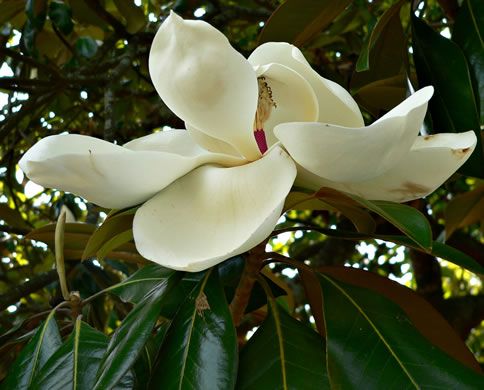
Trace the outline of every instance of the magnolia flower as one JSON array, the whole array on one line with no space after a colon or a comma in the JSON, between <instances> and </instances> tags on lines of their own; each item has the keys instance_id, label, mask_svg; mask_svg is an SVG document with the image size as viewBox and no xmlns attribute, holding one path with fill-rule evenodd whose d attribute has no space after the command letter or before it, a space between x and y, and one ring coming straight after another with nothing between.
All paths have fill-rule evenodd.
<instances>
[{"instance_id":1,"label":"magnolia flower","mask_svg":"<svg viewBox=\"0 0 484 390\"><path fill-rule=\"evenodd\" d=\"M164 266L179 270L199 271L253 248L269 235L280 217L285 199L295 182L314 189L327 186L357 194L366 198L402 202L430 194L465 162L476 145L476 138L473 132L422 137L418 135L433 88L429 86L418 91L370 126L365 127L360 111L349 93L337 84L321 77L313 70L297 48L287 43L267 43L257 48L247 60L232 48L225 36L205 22L184 20L172 12L156 33L149 57L150 75L157 91L168 107L186 123L186 130L158 132L119 146L95 138L77 135L58 135L44 138L25 153L19 164L30 179L44 186L73 192L99 205L110 208L123 208L142 204L135 214L133 228L136 246L141 255Z\"/></svg>"}]
</instances>

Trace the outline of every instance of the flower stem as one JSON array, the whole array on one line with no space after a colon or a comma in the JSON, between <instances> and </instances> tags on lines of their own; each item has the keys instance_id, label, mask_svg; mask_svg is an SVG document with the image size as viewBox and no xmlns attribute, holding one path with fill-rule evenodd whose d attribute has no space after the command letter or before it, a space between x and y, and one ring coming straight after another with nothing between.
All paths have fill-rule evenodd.
<instances>
[{"instance_id":1,"label":"flower stem","mask_svg":"<svg viewBox=\"0 0 484 390\"><path fill-rule=\"evenodd\" d=\"M266 242L264 241L263 243L251 250L247 256L245 256L246 264L233 298L230 304L230 309L236 329L240 324L246 308L248 304L252 289L259 273L264 257L264 251Z\"/></svg>"}]
</instances>

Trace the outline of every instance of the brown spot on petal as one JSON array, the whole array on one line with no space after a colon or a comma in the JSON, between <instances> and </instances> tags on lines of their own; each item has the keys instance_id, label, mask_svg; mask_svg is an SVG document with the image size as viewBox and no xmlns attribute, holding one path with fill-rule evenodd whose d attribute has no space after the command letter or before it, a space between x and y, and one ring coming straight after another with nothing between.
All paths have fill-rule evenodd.
<instances>
[{"instance_id":1,"label":"brown spot on petal","mask_svg":"<svg viewBox=\"0 0 484 390\"><path fill-rule=\"evenodd\" d=\"M432 138L434 136L432 135L428 135L430 136L426 136L425 135L424 140L428 140Z\"/></svg>"},{"instance_id":2,"label":"brown spot on petal","mask_svg":"<svg viewBox=\"0 0 484 390\"><path fill-rule=\"evenodd\" d=\"M427 187L420 184L415 183L407 181L407 182L403 183L401 187L390 190L392 192L396 193L401 194L402 198L403 200L403 198L407 199L407 198L424 196L424 195L429 193L432 190Z\"/></svg>"},{"instance_id":3,"label":"brown spot on petal","mask_svg":"<svg viewBox=\"0 0 484 390\"><path fill-rule=\"evenodd\" d=\"M458 158L464 158L468 152L471 148L467 147L469 148L457 149L451 149L451 152Z\"/></svg>"}]
</instances>

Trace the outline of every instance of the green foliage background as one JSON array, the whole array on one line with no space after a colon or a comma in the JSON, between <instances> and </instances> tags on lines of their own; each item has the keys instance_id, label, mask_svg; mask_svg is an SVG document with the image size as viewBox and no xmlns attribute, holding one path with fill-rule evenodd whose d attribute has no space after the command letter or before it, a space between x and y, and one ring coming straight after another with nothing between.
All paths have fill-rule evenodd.
<instances>
[{"instance_id":1,"label":"green foliage background","mask_svg":"<svg viewBox=\"0 0 484 390\"><path fill-rule=\"evenodd\" d=\"M478 363L484 363L484 299L481 276L484 272L483 225L484 214L484 171L481 129L484 116L484 4L477 0L380 1L212 0L143 1L119 0L4 0L0 5L0 63L5 74L0 80L1 96L7 98L0 112L0 337L2 388L97 388L262 389L363 388L419 388L430 385L440 388L484 388ZM289 210L270 243L273 252L254 288L240 326L234 328L229 307L247 259L236 257L207 272L183 275L149 263L136 252L131 233L133 210L108 212L74 195L48 189L33 195L17 164L21 154L43 136L68 132L93 136L121 144L165 127L183 128L183 122L169 111L152 87L147 68L147 58L154 33L171 9L184 18L201 18L221 30L245 57L259 44L268 41L287 41L299 46L317 72L349 89L362 110L368 125L407 97L410 87L434 85L436 91L426 119L427 133L475 131L480 142L469 162L442 187L428 197L397 208L325 191L314 196L332 206L332 210ZM66 206L80 223L65 225L65 256L68 285L81 296L77 306L64 303L54 265L54 222ZM377 231L355 230L370 218ZM405 288L389 279L399 280Z\"/></svg>"}]
</instances>

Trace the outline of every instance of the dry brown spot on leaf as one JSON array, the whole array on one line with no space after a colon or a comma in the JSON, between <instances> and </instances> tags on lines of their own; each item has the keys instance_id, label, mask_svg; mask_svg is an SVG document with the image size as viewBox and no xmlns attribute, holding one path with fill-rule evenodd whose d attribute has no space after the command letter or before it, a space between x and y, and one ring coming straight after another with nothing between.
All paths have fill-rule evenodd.
<instances>
[{"instance_id":1,"label":"dry brown spot on leaf","mask_svg":"<svg viewBox=\"0 0 484 390\"><path fill-rule=\"evenodd\" d=\"M210 310L210 306L207 299L206 295L202 292L201 292L196 299L195 304L196 309L199 316L204 317L204 311L206 310Z\"/></svg>"}]
</instances>

